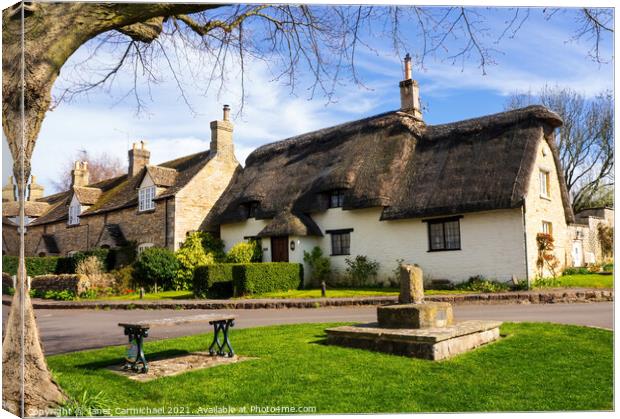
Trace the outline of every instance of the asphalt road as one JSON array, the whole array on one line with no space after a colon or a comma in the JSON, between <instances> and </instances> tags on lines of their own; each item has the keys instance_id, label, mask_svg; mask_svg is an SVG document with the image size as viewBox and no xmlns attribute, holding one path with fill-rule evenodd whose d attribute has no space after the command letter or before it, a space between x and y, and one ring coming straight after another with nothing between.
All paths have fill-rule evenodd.
<instances>
[{"instance_id":1,"label":"asphalt road","mask_svg":"<svg viewBox=\"0 0 620 419\"><path fill-rule=\"evenodd\" d=\"M46 355L127 343L123 331L117 324L122 321L143 320L184 316L214 312L207 310L112 310L108 311L96 310L36 310L37 319ZM506 321L540 321L591 326L613 329L613 302L603 303L559 304L454 305L455 316L456 320L487 319ZM362 322L376 321L376 307L363 306L361 307L333 307L310 309L267 309L245 310L221 310L227 313L234 313L237 317L235 329L278 324L357 321ZM149 340L160 339L208 332L209 325L204 322L184 325L151 329ZM5 324L9 307L3 305L3 325Z\"/></svg>"}]
</instances>

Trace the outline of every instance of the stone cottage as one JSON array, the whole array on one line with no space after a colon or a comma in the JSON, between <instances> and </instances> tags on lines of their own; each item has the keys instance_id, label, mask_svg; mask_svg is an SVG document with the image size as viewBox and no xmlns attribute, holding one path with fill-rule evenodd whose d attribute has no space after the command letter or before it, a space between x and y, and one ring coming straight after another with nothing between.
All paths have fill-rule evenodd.
<instances>
[{"instance_id":1,"label":"stone cottage","mask_svg":"<svg viewBox=\"0 0 620 419\"><path fill-rule=\"evenodd\" d=\"M90 184L87 162L76 162L72 172L72 184L69 190L45 197L32 194L26 208L29 217L26 235L26 255L65 255L98 247L111 248L122 246L129 241L136 241L139 250L152 246L165 247L175 251L185 239L188 232L198 230L213 205L221 195L240 166L234 155L232 134L233 126L229 119L229 108L225 105L223 119L211 122L211 142L208 150L155 165L150 163L150 154L144 142L134 145L128 153L129 162L127 174ZM10 222L11 217L17 215L17 202L10 202L10 185L3 194L3 225ZM8 227L3 232L3 253L16 254L16 246Z\"/></svg>"},{"instance_id":2,"label":"stone cottage","mask_svg":"<svg viewBox=\"0 0 620 419\"><path fill-rule=\"evenodd\" d=\"M601 264L605 262L605 258L599 236L599 229L601 226L614 227L614 212L613 208L606 207L585 209L575 214L575 223L569 225L569 241L571 252L572 267L581 267L592 264Z\"/></svg>"},{"instance_id":3,"label":"stone cottage","mask_svg":"<svg viewBox=\"0 0 620 419\"><path fill-rule=\"evenodd\" d=\"M539 105L444 125L427 125L422 118L417 82L411 78L411 64L406 60L405 80L400 82L401 107L397 110L309 133L260 147L248 156L245 167L234 176L229 187L214 207L204 227L218 232L228 248L241 240L255 237L261 240L265 261L287 261L303 263L303 253L318 245L330 258L332 267L343 272L346 260L362 254L379 263L379 280L386 280L400 261L419 264L429 279L465 280L476 275L502 280L533 278L538 275L537 233L550 233L555 239L555 255L561 266L570 264L571 251L567 246L568 226L574 219L554 137L554 130L563 123L556 114Z\"/></svg>"}]
</instances>

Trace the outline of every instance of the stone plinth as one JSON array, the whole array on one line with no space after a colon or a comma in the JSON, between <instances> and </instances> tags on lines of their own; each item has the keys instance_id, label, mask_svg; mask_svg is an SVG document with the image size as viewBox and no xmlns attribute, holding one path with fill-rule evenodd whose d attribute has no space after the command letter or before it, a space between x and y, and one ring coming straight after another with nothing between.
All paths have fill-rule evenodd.
<instances>
[{"instance_id":1,"label":"stone plinth","mask_svg":"<svg viewBox=\"0 0 620 419\"><path fill-rule=\"evenodd\" d=\"M409 303L419 304L423 302L424 298L423 275L422 269L417 265L412 265L402 264L400 267L400 284L399 303L402 304L411 304Z\"/></svg>"},{"instance_id":2,"label":"stone plinth","mask_svg":"<svg viewBox=\"0 0 620 419\"><path fill-rule=\"evenodd\" d=\"M387 328L410 328L414 329L434 327L444 327L452 325L454 323L452 307L449 303L424 303L420 304L403 304L388 306L377 307L377 317L380 327Z\"/></svg>"},{"instance_id":3,"label":"stone plinth","mask_svg":"<svg viewBox=\"0 0 620 419\"><path fill-rule=\"evenodd\" d=\"M431 360L442 360L471 350L475 348L498 339L501 322L497 321L483 321L473 320L462 322L445 327L436 327L420 329L405 329L383 328L377 323L353 326L344 326L326 329L328 344L364 349Z\"/></svg>"}]
</instances>

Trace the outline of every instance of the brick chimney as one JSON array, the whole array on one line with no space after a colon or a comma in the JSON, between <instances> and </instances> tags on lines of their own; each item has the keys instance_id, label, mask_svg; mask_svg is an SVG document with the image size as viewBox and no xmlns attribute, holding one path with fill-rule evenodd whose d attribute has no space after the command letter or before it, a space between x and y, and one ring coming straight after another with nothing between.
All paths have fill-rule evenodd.
<instances>
[{"instance_id":1,"label":"brick chimney","mask_svg":"<svg viewBox=\"0 0 620 419\"><path fill-rule=\"evenodd\" d=\"M132 149L128 151L129 164L128 173L129 176L132 177L138 174L142 168L149 164L150 153L145 147L145 141L139 141L139 148L137 143L133 143Z\"/></svg>"},{"instance_id":2,"label":"brick chimney","mask_svg":"<svg viewBox=\"0 0 620 419\"><path fill-rule=\"evenodd\" d=\"M29 191L28 198L29 201L35 201L40 198L44 197L44 188L43 186L36 183L36 177L32 174L30 183L28 186Z\"/></svg>"},{"instance_id":3,"label":"brick chimney","mask_svg":"<svg viewBox=\"0 0 620 419\"><path fill-rule=\"evenodd\" d=\"M89 180L88 163L87 161L76 161L74 164L74 168L71 172L71 186L85 186L89 184Z\"/></svg>"},{"instance_id":4,"label":"brick chimney","mask_svg":"<svg viewBox=\"0 0 620 419\"><path fill-rule=\"evenodd\" d=\"M229 105L224 105L223 110L223 120L218 120L210 122L211 134L210 152L214 155L222 158L234 158L233 131L233 124L229 121L230 109Z\"/></svg>"},{"instance_id":5,"label":"brick chimney","mask_svg":"<svg viewBox=\"0 0 620 419\"><path fill-rule=\"evenodd\" d=\"M407 53L404 60L404 80L399 83L400 89L401 111L411 113L415 118L422 119L419 92L419 87L416 81L412 79L412 70L411 57L409 53Z\"/></svg>"},{"instance_id":6,"label":"brick chimney","mask_svg":"<svg viewBox=\"0 0 620 419\"><path fill-rule=\"evenodd\" d=\"M9 202L16 201L15 184L11 175L8 182L2 189L2 201L5 202Z\"/></svg>"}]
</instances>

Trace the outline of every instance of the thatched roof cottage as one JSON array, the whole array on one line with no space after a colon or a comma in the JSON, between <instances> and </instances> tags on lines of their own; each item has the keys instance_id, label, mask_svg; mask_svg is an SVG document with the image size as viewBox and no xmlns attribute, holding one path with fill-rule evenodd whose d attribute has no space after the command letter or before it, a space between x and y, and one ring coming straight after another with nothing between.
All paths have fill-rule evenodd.
<instances>
[{"instance_id":1,"label":"thatched roof cottage","mask_svg":"<svg viewBox=\"0 0 620 419\"><path fill-rule=\"evenodd\" d=\"M561 265L567 263L571 253L566 251L567 225L574 218L560 164L553 131L563 123L556 114L540 105L443 125L427 125L422 118L417 83L411 79L410 65L406 61L406 78L400 83L401 109L309 133L260 147L248 156L244 169L235 175L207 218L205 228L218 231L228 247L247 238L261 238L265 261L291 261L303 263L303 253L318 245L329 256L334 267L343 271L346 258L364 255L380 263L380 281L389 278L399 260L419 264L429 278L459 281L478 275L504 280L537 276L537 232L552 233L556 243L555 254Z\"/></svg>"}]
</instances>

